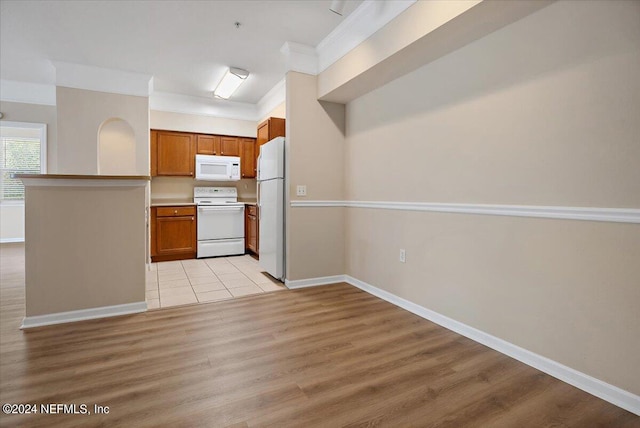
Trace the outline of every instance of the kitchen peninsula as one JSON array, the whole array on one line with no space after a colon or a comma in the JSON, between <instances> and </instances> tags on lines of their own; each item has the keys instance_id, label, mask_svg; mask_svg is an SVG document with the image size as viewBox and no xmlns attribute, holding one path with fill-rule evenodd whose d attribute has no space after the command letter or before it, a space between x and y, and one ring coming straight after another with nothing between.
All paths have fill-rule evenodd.
<instances>
[{"instance_id":1,"label":"kitchen peninsula","mask_svg":"<svg viewBox=\"0 0 640 428\"><path fill-rule=\"evenodd\" d=\"M146 311L145 293L146 229L145 212L146 208L145 195L150 176L69 175L22 174L15 176L21 179L25 186L25 233L26 314L22 327L23 328Z\"/></svg>"}]
</instances>

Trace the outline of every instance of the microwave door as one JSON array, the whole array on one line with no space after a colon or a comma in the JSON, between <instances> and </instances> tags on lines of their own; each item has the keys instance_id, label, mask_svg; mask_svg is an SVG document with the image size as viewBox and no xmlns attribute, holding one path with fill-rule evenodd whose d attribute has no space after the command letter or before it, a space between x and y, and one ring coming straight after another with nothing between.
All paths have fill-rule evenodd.
<instances>
[{"instance_id":1,"label":"microwave door","mask_svg":"<svg viewBox=\"0 0 640 428\"><path fill-rule=\"evenodd\" d=\"M227 176L227 164L207 163L202 163L201 166L201 173L206 176L210 176L225 177Z\"/></svg>"},{"instance_id":2,"label":"microwave door","mask_svg":"<svg viewBox=\"0 0 640 428\"><path fill-rule=\"evenodd\" d=\"M197 168L196 180L217 181L229 181L231 178L229 172L229 168L228 164L224 163L208 162L200 162Z\"/></svg>"}]
</instances>

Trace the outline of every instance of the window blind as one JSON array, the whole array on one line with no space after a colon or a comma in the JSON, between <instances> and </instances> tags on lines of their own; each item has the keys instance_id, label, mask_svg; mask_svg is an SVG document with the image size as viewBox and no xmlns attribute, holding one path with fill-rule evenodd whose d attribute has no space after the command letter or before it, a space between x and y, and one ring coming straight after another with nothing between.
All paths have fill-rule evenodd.
<instances>
[{"instance_id":1,"label":"window blind","mask_svg":"<svg viewBox=\"0 0 640 428\"><path fill-rule=\"evenodd\" d=\"M4 137L1 139L0 162L0 198L3 200L20 200L24 199L24 187L20 179L11 178L11 174L24 173L40 173L41 169L41 143L39 138L14 138Z\"/></svg>"}]
</instances>

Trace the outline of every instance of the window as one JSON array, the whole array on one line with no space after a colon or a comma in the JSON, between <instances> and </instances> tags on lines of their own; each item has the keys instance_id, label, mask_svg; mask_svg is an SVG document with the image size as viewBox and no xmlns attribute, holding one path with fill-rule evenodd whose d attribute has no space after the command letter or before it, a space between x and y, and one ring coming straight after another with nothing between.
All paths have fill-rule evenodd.
<instances>
[{"instance_id":1,"label":"window","mask_svg":"<svg viewBox=\"0 0 640 428\"><path fill-rule=\"evenodd\" d=\"M24 200L24 187L20 179L11 178L11 174L28 173L34 174L46 172L46 125L3 121L0 125L0 198L1 202Z\"/></svg>"}]
</instances>

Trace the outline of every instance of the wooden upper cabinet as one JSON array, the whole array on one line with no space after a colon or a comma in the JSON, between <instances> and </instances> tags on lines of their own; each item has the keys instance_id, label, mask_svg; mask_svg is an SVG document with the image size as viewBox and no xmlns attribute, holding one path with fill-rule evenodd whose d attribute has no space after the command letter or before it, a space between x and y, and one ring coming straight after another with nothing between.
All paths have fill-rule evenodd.
<instances>
[{"instance_id":1,"label":"wooden upper cabinet","mask_svg":"<svg viewBox=\"0 0 640 428\"><path fill-rule=\"evenodd\" d=\"M240 156L240 146L238 137L230 137L224 136L220 138L220 155L225 156Z\"/></svg>"},{"instance_id":2,"label":"wooden upper cabinet","mask_svg":"<svg viewBox=\"0 0 640 428\"><path fill-rule=\"evenodd\" d=\"M155 131L156 158L153 159L154 150L152 145L152 172L154 170L153 163L156 162L156 173L160 176L194 176L195 166L196 138L194 134L168 131ZM152 144L154 140L152 136Z\"/></svg>"},{"instance_id":3,"label":"wooden upper cabinet","mask_svg":"<svg viewBox=\"0 0 640 428\"><path fill-rule=\"evenodd\" d=\"M263 122L258 126L257 133L257 140L256 146L257 144L257 148L256 152L260 151L259 150L259 146L260 146L268 141L269 141L269 125L268 120L264 122ZM256 155L258 154L257 152Z\"/></svg>"},{"instance_id":4,"label":"wooden upper cabinet","mask_svg":"<svg viewBox=\"0 0 640 428\"><path fill-rule=\"evenodd\" d=\"M240 151L241 153L239 138L226 136L213 135L197 134L197 154L215 155L222 156L240 156Z\"/></svg>"},{"instance_id":5,"label":"wooden upper cabinet","mask_svg":"<svg viewBox=\"0 0 640 428\"><path fill-rule=\"evenodd\" d=\"M219 155L220 151L220 137L215 135L205 135L197 134L197 154L215 155Z\"/></svg>"},{"instance_id":6,"label":"wooden upper cabinet","mask_svg":"<svg viewBox=\"0 0 640 428\"><path fill-rule=\"evenodd\" d=\"M264 121L258 125L257 134L257 147L258 149L256 155L260 154L259 153L259 146L269 141L274 138L281 136L285 137L285 119L272 117Z\"/></svg>"},{"instance_id":7,"label":"wooden upper cabinet","mask_svg":"<svg viewBox=\"0 0 640 428\"><path fill-rule=\"evenodd\" d=\"M239 138L240 142L241 152L240 156L241 158L241 174L242 178L256 178L256 157L255 153L256 149L256 140L252 138Z\"/></svg>"},{"instance_id":8,"label":"wooden upper cabinet","mask_svg":"<svg viewBox=\"0 0 640 428\"><path fill-rule=\"evenodd\" d=\"M195 154L226 156L236 156L241 158L241 177L246 178L254 178L256 174L256 150L255 139L242 137L200 134L173 131L151 130L150 135L151 162L150 169L152 176L195 176Z\"/></svg>"}]
</instances>

